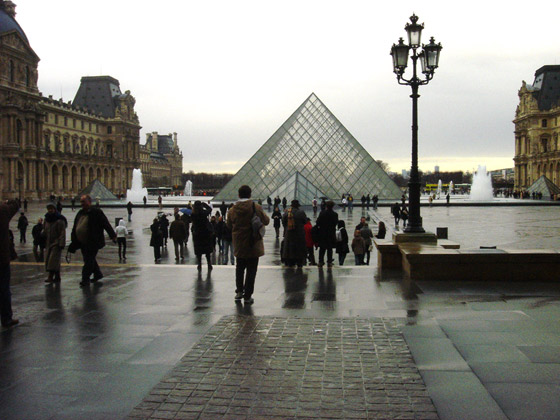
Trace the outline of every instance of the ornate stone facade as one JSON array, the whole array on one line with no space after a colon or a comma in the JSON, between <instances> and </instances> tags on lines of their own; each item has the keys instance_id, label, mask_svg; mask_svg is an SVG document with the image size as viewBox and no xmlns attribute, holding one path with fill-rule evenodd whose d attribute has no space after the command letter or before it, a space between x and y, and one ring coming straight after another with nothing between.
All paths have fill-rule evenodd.
<instances>
[{"instance_id":1,"label":"ornate stone facade","mask_svg":"<svg viewBox=\"0 0 560 420\"><path fill-rule=\"evenodd\" d=\"M78 193L97 178L115 194L125 193L131 185L132 169L141 167L141 148L139 119L134 110L135 100L129 91L121 92L118 80L108 76L83 77L78 91L73 101L65 102L44 96L39 92L37 83L39 58L32 49L24 32L15 19L15 6L11 1L0 0L0 199L13 197L44 198L52 194L59 196L72 196ZM142 154L143 171L156 177L167 176L170 183L179 183L182 170L182 158L175 141L175 148L159 160L149 156L154 150Z\"/></svg>"},{"instance_id":2,"label":"ornate stone facade","mask_svg":"<svg viewBox=\"0 0 560 420\"><path fill-rule=\"evenodd\" d=\"M146 134L146 144L140 146L140 154L141 168L145 185L150 187L165 186L181 187L182 164L183 156L179 149L177 142L177 133L165 135L160 135L156 132Z\"/></svg>"},{"instance_id":3,"label":"ornate stone facade","mask_svg":"<svg viewBox=\"0 0 560 420\"><path fill-rule=\"evenodd\" d=\"M558 186L560 182L560 143L559 139L560 131L560 65L552 65L542 67L536 71L534 84L530 85L523 81L519 94L520 102L516 110L515 127L515 189L524 190L531 186L542 174Z\"/></svg>"}]
</instances>

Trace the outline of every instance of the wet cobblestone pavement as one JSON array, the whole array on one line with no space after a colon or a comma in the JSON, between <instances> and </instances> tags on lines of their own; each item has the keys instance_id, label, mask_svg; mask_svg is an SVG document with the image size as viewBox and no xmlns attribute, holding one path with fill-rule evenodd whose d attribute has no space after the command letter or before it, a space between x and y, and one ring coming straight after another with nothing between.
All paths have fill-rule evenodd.
<instances>
[{"instance_id":1,"label":"wet cobblestone pavement","mask_svg":"<svg viewBox=\"0 0 560 420\"><path fill-rule=\"evenodd\" d=\"M228 316L219 320L216 324L130 414L129 419L298 419L314 418L335 419L438 419L437 415L395 319L329 319Z\"/></svg>"},{"instance_id":2,"label":"wet cobblestone pavement","mask_svg":"<svg viewBox=\"0 0 560 420\"><path fill-rule=\"evenodd\" d=\"M97 258L106 277L99 283L80 289L81 255L74 256L70 264L62 263L62 284L45 286L44 265L33 261L30 243L15 245L21 259L11 265L14 315L21 321L15 328L0 331L0 420L115 420L131 416L153 418L299 418L431 418L437 416L443 420L497 419L546 420L560 418L560 283L525 282L406 282L398 272L378 272L374 255L370 266L355 267L350 254L344 266L327 270L309 266L300 271L279 265L279 244L270 228L265 238L266 255L259 263L253 306L234 304L234 266L221 264L217 254L214 270L197 272L190 250L184 262L175 263L171 248L164 253L162 264L154 264L146 228L158 210L135 208L128 243L127 261L119 261L115 245L108 244ZM555 208L545 218L536 210L507 223L523 226L524 221L542 229L519 229L519 235L537 232L527 244L534 247L543 228L549 229L547 243L557 243ZM341 214L348 227L357 224L362 211ZM45 209L31 206L30 224ZM122 215L122 209L106 209L110 220ZM438 209L453 219L457 209ZM496 238L505 243L516 238L506 235ZM64 209L71 226L74 214ZM497 215L487 219L497 225Z\"/></svg>"}]
</instances>

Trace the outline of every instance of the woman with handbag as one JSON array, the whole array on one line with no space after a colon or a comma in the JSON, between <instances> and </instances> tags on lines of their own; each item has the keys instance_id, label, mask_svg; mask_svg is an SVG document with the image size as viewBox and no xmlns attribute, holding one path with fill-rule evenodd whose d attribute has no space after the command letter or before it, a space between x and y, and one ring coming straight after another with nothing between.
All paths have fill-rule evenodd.
<instances>
[{"instance_id":1,"label":"woman with handbag","mask_svg":"<svg viewBox=\"0 0 560 420\"><path fill-rule=\"evenodd\" d=\"M62 250L64 249L66 242L66 224L60 213L58 212L54 203L47 203L47 212L45 216L45 221L43 233L45 240L46 255L45 262L45 266L46 270L49 274L46 283L60 283L61 279L60 275Z\"/></svg>"},{"instance_id":2,"label":"woman with handbag","mask_svg":"<svg viewBox=\"0 0 560 420\"><path fill-rule=\"evenodd\" d=\"M373 234L370 228L369 227L367 222L364 222L363 226L360 231L361 236L364 238L365 244L365 254L366 260L365 264L369 266L371 252L373 248L372 237L373 239Z\"/></svg>"}]
</instances>

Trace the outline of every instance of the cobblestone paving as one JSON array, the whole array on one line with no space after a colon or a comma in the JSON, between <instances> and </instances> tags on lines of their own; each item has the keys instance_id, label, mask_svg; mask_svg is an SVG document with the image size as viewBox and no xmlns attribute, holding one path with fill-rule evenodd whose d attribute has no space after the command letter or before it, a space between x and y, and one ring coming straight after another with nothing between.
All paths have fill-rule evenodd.
<instances>
[{"instance_id":1,"label":"cobblestone paving","mask_svg":"<svg viewBox=\"0 0 560 420\"><path fill-rule=\"evenodd\" d=\"M225 316L183 357L181 361L144 399L130 414L128 419L342 419L438 419L437 414L395 319L377 318L341 318L331 319L236 316Z\"/></svg>"}]
</instances>

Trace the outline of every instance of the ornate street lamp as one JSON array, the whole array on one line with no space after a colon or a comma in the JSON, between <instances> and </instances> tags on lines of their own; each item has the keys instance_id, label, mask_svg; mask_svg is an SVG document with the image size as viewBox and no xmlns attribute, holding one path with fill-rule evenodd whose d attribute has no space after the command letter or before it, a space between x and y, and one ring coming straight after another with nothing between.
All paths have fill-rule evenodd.
<instances>
[{"instance_id":1,"label":"ornate street lamp","mask_svg":"<svg viewBox=\"0 0 560 420\"><path fill-rule=\"evenodd\" d=\"M421 44L421 37L424 26L417 23L418 18L414 13L410 18L411 23L407 23L405 27L408 37L408 44L405 44L403 38L399 39L398 44L393 44L391 51L393 66L399 84L411 86L412 90L412 160L409 184L409 219L408 224L404 231L408 233L424 233L420 211L420 182L418 170L418 117L417 113L418 91L419 86L427 84L433 77L435 70L438 66L440 53L442 47L440 43L436 44L433 36L428 45ZM413 73L410 79L403 78L408 62L409 53L412 48L412 57ZM417 62L420 58L421 70L424 77L419 77L417 73ZM422 45L422 51L416 51Z\"/></svg>"}]
</instances>

